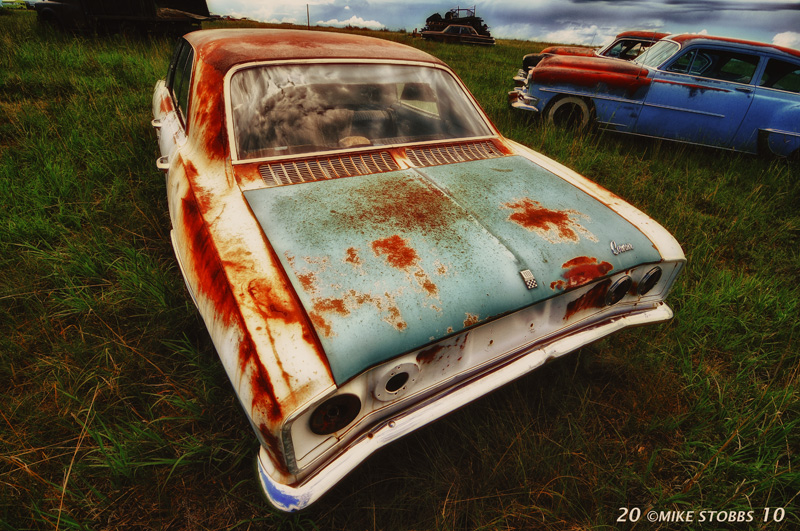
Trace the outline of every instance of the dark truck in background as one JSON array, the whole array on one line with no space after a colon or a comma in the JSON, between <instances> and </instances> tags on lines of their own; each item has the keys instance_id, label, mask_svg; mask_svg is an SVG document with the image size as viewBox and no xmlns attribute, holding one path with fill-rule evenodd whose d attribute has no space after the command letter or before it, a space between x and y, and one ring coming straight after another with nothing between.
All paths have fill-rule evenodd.
<instances>
[{"instance_id":1,"label":"dark truck in background","mask_svg":"<svg viewBox=\"0 0 800 531\"><path fill-rule=\"evenodd\" d=\"M40 22L50 24L68 30L132 33L161 32L185 33L199 27L201 21L212 19L205 0L111 0L64 0L56 1L46 0L34 4Z\"/></svg>"}]
</instances>

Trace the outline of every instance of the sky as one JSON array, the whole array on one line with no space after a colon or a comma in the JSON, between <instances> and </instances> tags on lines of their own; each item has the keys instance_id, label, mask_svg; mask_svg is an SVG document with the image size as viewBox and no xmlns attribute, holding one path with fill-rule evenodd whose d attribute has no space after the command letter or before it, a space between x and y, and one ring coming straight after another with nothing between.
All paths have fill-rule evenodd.
<instances>
[{"instance_id":1,"label":"sky","mask_svg":"<svg viewBox=\"0 0 800 531\"><path fill-rule=\"evenodd\" d=\"M618 32L634 29L652 30L673 33L703 33L772 43L800 49L800 0L488 0L474 1L460 7L475 7L477 14L488 24L493 37L502 38L599 46L611 40ZM443 15L457 4L446 1L411 0L206 0L213 14L248 18L264 22L306 24L309 19L312 26L353 26L393 30L423 28L427 17L437 12Z\"/></svg>"}]
</instances>

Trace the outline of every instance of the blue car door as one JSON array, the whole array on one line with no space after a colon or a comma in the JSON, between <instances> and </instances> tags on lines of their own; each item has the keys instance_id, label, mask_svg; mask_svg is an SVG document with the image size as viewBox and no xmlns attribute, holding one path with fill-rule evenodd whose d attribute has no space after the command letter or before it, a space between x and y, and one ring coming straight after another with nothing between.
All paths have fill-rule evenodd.
<instances>
[{"instance_id":1,"label":"blue car door","mask_svg":"<svg viewBox=\"0 0 800 531\"><path fill-rule=\"evenodd\" d=\"M761 59L758 55L708 47L689 49L652 74L652 82L634 130L634 133L728 148L753 100L755 86L751 84Z\"/></svg>"}]
</instances>

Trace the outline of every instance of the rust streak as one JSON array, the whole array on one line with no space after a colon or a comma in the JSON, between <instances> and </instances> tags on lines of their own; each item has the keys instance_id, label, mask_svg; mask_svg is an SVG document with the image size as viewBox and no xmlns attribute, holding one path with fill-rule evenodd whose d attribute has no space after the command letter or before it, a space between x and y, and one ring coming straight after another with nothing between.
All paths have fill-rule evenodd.
<instances>
[{"instance_id":1,"label":"rust streak","mask_svg":"<svg viewBox=\"0 0 800 531\"><path fill-rule=\"evenodd\" d=\"M264 423L259 425L259 431L267 447L268 451L266 452L276 469L286 475L290 474L287 467L286 468L285 461L278 439L269 429Z\"/></svg>"},{"instance_id":2,"label":"rust streak","mask_svg":"<svg viewBox=\"0 0 800 531\"><path fill-rule=\"evenodd\" d=\"M432 362L436 357L438 353L442 351L445 347L442 345L436 345L420 351L417 355L416 359L418 363L422 364L426 364Z\"/></svg>"},{"instance_id":3,"label":"rust streak","mask_svg":"<svg viewBox=\"0 0 800 531\"><path fill-rule=\"evenodd\" d=\"M605 303L605 298L612 280L606 279L595 286L575 300L568 303L564 318L564 320L567 320L579 312L585 310L592 308L602 308Z\"/></svg>"}]
</instances>

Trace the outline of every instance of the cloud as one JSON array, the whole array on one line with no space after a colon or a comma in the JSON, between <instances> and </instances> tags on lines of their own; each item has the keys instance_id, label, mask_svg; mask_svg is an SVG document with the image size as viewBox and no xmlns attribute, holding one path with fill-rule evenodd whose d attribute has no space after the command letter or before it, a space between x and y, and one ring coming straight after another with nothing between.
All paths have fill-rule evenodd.
<instances>
[{"instance_id":1,"label":"cloud","mask_svg":"<svg viewBox=\"0 0 800 531\"><path fill-rule=\"evenodd\" d=\"M347 26L362 27L373 29L381 29L385 28L384 24L374 20L365 20L362 18L354 15L346 20L331 19L326 21L317 21L315 24L325 26L334 26L343 27Z\"/></svg>"},{"instance_id":2,"label":"cloud","mask_svg":"<svg viewBox=\"0 0 800 531\"><path fill-rule=\"evenodd\" d=\"M616 32L610 34L608 29L602 29L595 25L585 27L571 27L549 32L543 36L543 41L548 42L588 45L598 45L611 39L616 35Z\"/></svg>"},{"instance_id":3,"label":"cloud","mask_svg":"<svg viewBox=\"0 0 800 531\"><path fill-rule=\"evenodd\" d=\"M800 33L788 31L782 33L776 34L773 38L772 43L776 45L790 48L794 48L800 50Z\"/></svg>"}]
</instances>

